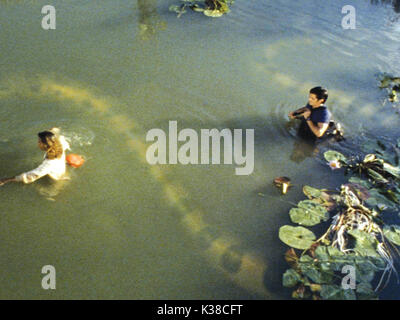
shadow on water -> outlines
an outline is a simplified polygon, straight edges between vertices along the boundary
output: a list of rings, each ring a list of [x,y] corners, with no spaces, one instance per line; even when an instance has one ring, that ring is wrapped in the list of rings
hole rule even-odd
[[[316,157],[320,149],[314,144],[309,141],[302,140],[296,136],[296,124],[292,121],[288,121],[282,116],[272,114],[271,117],[251,117],[221,121],[200,121],[196,119],[174,119],[178,125],[178,132],[183,129],[188,128],[192,129],[199,133],[201,129],[216,129],[220,130],[225,129],[242,129],[242,134],[247,129],[254,129],[254,150],[256,161],[268,162],[264,155],[268,154],[271,141],[275,141],[280,149],[292,149],[290,159],[282,160],[282,166],[287,161],[293,161],[299,164],[307,158],[312,158]],[[263,276],[263,284],[269,292],[277,292],[282,293],[281,277],[286,267],[286,263],[283,258],[283,253],[286,247],[276,239],[277,231],[277,223],[270,223],[265,230],[265,237],[270,245],[264,252],[266,259],[267,266]],[[220,264],[227,272],[234,273],[240,269],[241,256],[250,248],[244,243],[238,244],[234,243],[221,257]],[[271,181],[266,182],[262,186],[250,191],[251,194],[263,193],[263,197],[279,202],[281,196],[278,191],[272,185]],[[209,224],[205,232],[200,238],[204,238],[203,241],[205,247],[209,246],[218,236],[221,232],[216,225]],[[170,119],[166,119],[157,121],[152,128],[145,128],[145,131],[155,128],[163,130],[168,136],[169,128],[168,126]],[[195,202],[191,198],[190,200],[192,206]],[[219,147],[223,148],[223,141]],[[195,204],[194,207],[199,207],[199,204]],[[284,207],[289,207],[287,202]],[[266,205],[264,210],[269,208]],[[181,142],[178,145],[185,143]]]
[[[161,18],[157,11],[157,0],[136,0],[137,4],[138,29],[139,39],[142,40],[151,40],[156,35],[158,31],[162,31],[166,29],[167,25],[165,21],[161,19]],[[136,20],[136,7],[128,12],[124,11],[116,17],[111,18],[106,20],[101,23],[102,26],[108,29],[118,27],[122,25],[129,24]]]
[[[156,31],[161,31],[166,29],[166,22],[162,20],[157,12],[157,0],[137,0],[138,7],[139,13],[139,33],[141,40],[148,40],[154,36],[158,32]]]

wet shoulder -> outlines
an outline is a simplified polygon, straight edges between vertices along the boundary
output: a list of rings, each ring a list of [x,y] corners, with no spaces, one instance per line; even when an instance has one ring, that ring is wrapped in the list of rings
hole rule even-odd
[[[331,114],[327,107],[325,106],[321,106],[313,111],[313,120],[315,120],[317,122],[322,122],[326,123],[330,121],[331,115]]]

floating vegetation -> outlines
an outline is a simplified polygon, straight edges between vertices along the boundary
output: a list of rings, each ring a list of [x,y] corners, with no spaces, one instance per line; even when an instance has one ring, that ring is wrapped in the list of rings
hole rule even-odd
[[[399,102],[398,97],[399,92],[400,94],[400,77],[394,77],[390,75],[386,74],[384,74],[382,79],[380,81],[380,86],[378,86],[382,89],[386,89],[388,92],[388,100],[393,103],[395,102]]]
[[[178,18],[184,13],[185,13],[187,8],[197,12],[201,12],[205,15],[209,17],[220,17],[224,14],[228,13],[230,11],[229,7],[233,4],[234,0],[181,0],[182,4],[180,5],[174,5],[170,6],[169,10],[177,13]]]
[[[396,246],[400,246],[400,225],[385,225],[380,213],[388,209],[400,211],[400,167],[390,163],[379,154],[368,154],[362,157],[347,157],[336,151],[330,150],[323,153],[330,166],[335,162],[335,168],[343,168],[348,173],[353,173],[348,183],[341,186],[339,191],[332,191],[305,186],[302,191],[308,199],[299,202],[289,213],[292,222],[301,225],[297,227],[286,225],[279,229],[279,239],[292,248],[285,253],[285,259],[291,268],[283,274],[283,286],[294,289],[292,297],[298,299],[351,299],[376,299],[383,288],[387,285],[393,274],[398,278],[395,266],[395,257],[400,255]],[[325,233],[317,239],[314,233],[303,226],[314,226],[324,221],[328,221],[330,215],[332,216],[330,224]],[[349,287],[343,284],[346,270],[354,270],[354,287]],[[372,283],[375,279],[378,282],[374,289]],[[387,159],[390,148],[385,148]],[[400,147],[399,141],[394,147]],[[386,147],[381,143],[380,148]],[[295,249],[303,251],[297,253]]]

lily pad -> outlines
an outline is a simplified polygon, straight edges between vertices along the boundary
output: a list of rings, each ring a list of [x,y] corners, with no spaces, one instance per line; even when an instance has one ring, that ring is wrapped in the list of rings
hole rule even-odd
[[[301,225],[308,226],[313,226],[321,222],[322,220],[325,221],[328,219],[328,212],[325,207],[310,200],[305,200],[298,203],[298,208],[292,208],[289,213],[292,222],[297,223]]]
[[[356,239],[356,244],[354,250],[359,254],[363,256],[379,256],[379,255],[376,250],[377,242],[377,240],[370,234],[361,230],[353,229],[354,230],[349,230],[348,233]]]
[[[320,294],[323,299],[330,300],[356,300],[356,296],[353,290],[349,289],[347,290],[341,289],[343,288],[337,285],[322,285]]]
[[[350,183],[359,185],[367,189],[368,189],[372,186],[371,183],[363,179],[356,177],[351,177],[349,180]]]
[[[325,159],[329,162],[334,161],[339,161],[346,162],[347,160],[347,159],[344,155],[339,152],[333,150],[329,150],[324,153],[324,155]]]
[[[390,209],[395,209],[395,204],[384,196],[384,195],[379,192],[379,189],[374,188],[369,190],[369,194],[370,196],[365,202],[368,206],[373,207],[375,206],[380,207],[384,206]]]
[[[287,225],[283,225],[279,230],[279,236],[280,240],[289,246],[294,248],[303,250],[308,249],[312,245],[316,238],[313,232],[301,226],[295,227]]]
[[[322,193],[321,190],[311,187],[306,185],[306,186],[303,187],[303,193],[310,199],[314,198],[318,198],[320,197]]]
[[[388,226],[384,226],[383,231],[384,234],[387,239],[391,242],[399,246],[400,246],[400,226],[396,225],[392,225]]]
[[[293,287],[302,280],[300,274],[299,274],[293,269],[288,269],[283,275],[283,277],[282,282],[284,287]]]
[[[357,285],[356,291],[357,295],[357,298],[360,300],[369,300],[377,297],[376,293],[369,282],[362,282],[358,284]]]
[[[314,259],[308,255],[304,255],[300,258],[299,262],[299,266],[302,274],[308,278],[309,280],[310,278],[311,283],[321,284],[326,283],[330,283],[332,282],[333,272],[330,270],[325,270],[322,268],[320,268],[318,263],[314,263]]]

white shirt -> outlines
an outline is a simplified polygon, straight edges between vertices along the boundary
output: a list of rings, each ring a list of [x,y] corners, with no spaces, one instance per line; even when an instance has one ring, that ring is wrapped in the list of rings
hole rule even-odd
[[[62,145],[63,151],[61,158],[51,159],[45,159],[40,166],[28,172],[22,174],[15,177],[17,181],[21,181],[25,183],[31,183],[40,178],[48,174],[52,179],[58,180],[62,178],[66,171],[65,150],[70,149],[69,143],[65,140],[64,136],[59,136],[59,140]]]

